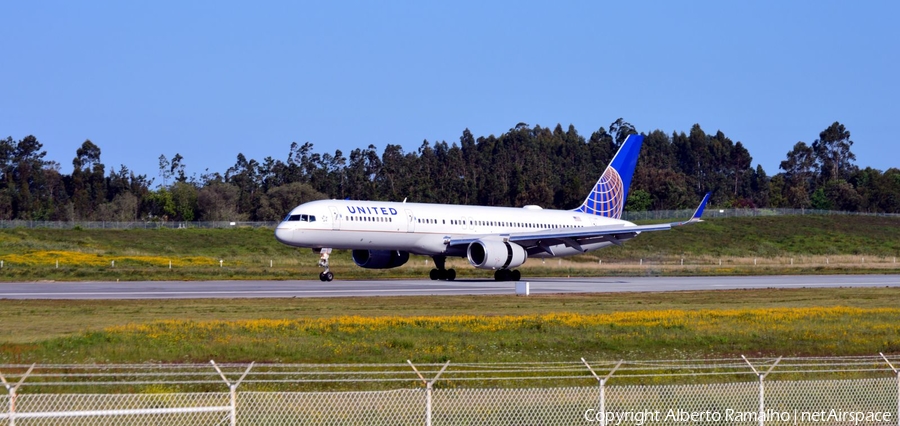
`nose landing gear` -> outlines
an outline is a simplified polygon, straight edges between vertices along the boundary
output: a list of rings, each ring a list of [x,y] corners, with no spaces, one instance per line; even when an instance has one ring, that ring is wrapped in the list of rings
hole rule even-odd
[[[329,282],[333,280],[334,274],[330,271],[329,267],[329,263],[328,259],[332,249],[330,248],[321,248],[320,251],[320,258],[317,265],[326,269],[319,274],[319,279],[324,282]]]

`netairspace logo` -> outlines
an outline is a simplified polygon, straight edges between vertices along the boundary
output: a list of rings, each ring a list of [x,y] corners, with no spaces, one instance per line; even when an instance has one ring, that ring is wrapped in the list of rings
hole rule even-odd
[[[776,424],[780,423],[791,424],[795,422],[841,424],[855,425],[866,424],[879,424],[892,421],[893,412],[861,411],[849,411],[836,409],[817,411],[786,411],[766,410],[761,412],[755,411],[741,411],[730,409],[722,411],[693,411],[677,409],[671,409],[667,411],[654,410],[632,411],[609,411],[603,412],[589,408],[584,414],[584,419],[590,423],[597,423],[608,426],[625,424],[639,426],[649,425],[655,423],[685,423],[690,424],[732,422],[760,422]]]

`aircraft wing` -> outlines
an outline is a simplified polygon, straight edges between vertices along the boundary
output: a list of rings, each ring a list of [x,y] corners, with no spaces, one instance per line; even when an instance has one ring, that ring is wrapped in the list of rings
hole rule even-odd
[[[560,230],[553,229],[531,232],[522,232],[503,234],[470,235],[463,238],[450,238],[448,246],[456,246],[467,245],[479,240],[494,238],[498,238],[521,245],[531,254],[538,252],[545,252],[554,255],[550,247],[562,244],[584,252],[583,245],[607,242],[618,245],[627,240],[633,238],[642,232],[669,230],[673,227],[687,225],[699,222],[710,196],[708,192],[689,220],[680,222],[646,225],[638,225],[622,224],[576,228]]]
[[[672,224],[657,224],[655,225],[631,226],[617,225],[576,228],[564,230],[555,229],[542,231],[501,234],[470,235],[463,238],[451,238],[447,246],[466,246],[477,241],[487,239],[501,239],[505,241],[512,242],[522,246],[531,253],[544,251],[553,254],[549,247],[562,244],[584,251],[581,246],[596,243],[608,242],[618,245],[625,241],[634,237],[641,232],[657,231],[671,229]]]

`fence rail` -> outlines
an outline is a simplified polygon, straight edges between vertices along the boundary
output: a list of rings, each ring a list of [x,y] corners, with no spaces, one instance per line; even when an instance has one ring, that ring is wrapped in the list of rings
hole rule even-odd
[[[745,358],[709,360],[587,361],[547,363],[338,364],[332,365],[310,364],[68,365],[0,365],[0,376],[9,393],[0,397],[0,425],[77,424],[182,424],[194,426],[207,424],[338,425],[355,424],[424,425],[571,425],[575,424],[630,425],[677,425],[707,423],[745,425],[782,424],[899,424],[900,396],[900,355],[859,357],[821,358]]]

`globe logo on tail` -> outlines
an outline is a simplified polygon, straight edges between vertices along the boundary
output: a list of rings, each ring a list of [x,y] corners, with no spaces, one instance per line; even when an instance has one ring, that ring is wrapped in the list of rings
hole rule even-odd
[[[591,193],[582,211],[589,214],[613,218],[620,219],[622,215],[624,204],[624,184],[618,172],[613,167],[608,167],[597,183],[594,189]]]

